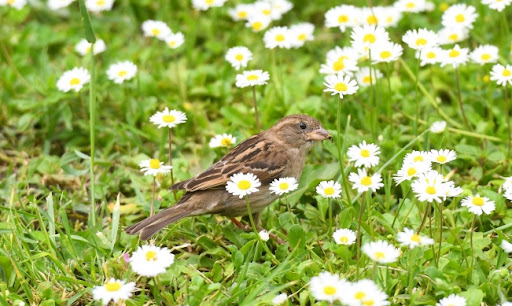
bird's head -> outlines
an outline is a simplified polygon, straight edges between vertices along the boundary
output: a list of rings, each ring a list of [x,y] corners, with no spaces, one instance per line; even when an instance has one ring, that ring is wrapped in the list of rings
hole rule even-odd
[[[283,118],[279,121],[267,131],[276,136],[281,141],[292,147],[303,149],[310,149],[313,145],[319,141],[328,139],[332,141],[332,136],[323,127],[317,119],[306,115],[291,115]]]

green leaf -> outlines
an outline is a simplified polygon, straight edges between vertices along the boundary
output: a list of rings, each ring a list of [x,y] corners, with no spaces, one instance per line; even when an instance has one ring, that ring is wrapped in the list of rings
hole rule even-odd
[[[291,226],[289,230],[288,235],[290,246],[293,250],[298,244],[298,248],[304,248],[306,244],[306,235],[304,230],[300,225],[296,224]]]
[[[96,38],[93,30],[88,12],[85,5],[84,0],[78,0],[80,9],[85,36],[88,42],[92,44],[96,42]]]

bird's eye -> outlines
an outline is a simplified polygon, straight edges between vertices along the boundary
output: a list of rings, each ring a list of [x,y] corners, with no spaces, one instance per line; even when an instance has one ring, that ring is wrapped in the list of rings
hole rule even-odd
[[[299,127],[304,130],[307,128],[307,124],[303,122],[300,122]]]

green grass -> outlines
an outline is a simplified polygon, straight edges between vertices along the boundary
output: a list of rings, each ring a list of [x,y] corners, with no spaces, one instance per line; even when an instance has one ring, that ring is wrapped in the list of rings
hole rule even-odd
[[[105,40],[108,50],[96,57],[95,192],[90,194],[89,91],[60,93],[54,85],[63,72],[76,66],[90,67],[92,58],[76,55],[74,46],[84,35],[77,2],[61,13],[50,12],[42,1],[18,11],[0,6],[0,120],[1,124],[0,151],[0,301],[4,304],[93,304],[91,290],[110,276],[137,282],[138,290],[127,305],[141,305],[145,303],[266,305],[281,291],[290,295],[289,304],[317,304],[308,289],[308,280],[322,271],[333,271],[354,282],[356,274],[356,246],[338,246],[328,234],[340,227],[356,229],[361,200],[345,181],[341,200],[329,202],[316,194],[315,187],[321,180],[341,179],[340,162],[336,141],[341,136],[344,173],[356,170],[346,159],[346,148],[363,140],[380,145],[382,173],[385,187],[367,197],[362,227],[362,243],[381,238],[397,245],[395,236],[405,226],[418,229],[426,204],[415,201],[407,183],[397,187],[392,180],[406,151],[447,148],[458,151],[458,159],[444,167],[445,174],[452,170],[455,183],[464,189],[464,195],[478,192],[497,202],[494,213],[477,217],[472,264],[469,230],[474,216],[460,205],[460,197],[444,202],[441,256],[436,264],[439,228],[437,208],[431,228],[427,223],[421,232],[437,240],[435,248],[404,249],[399,261],[388,266],[378,265],[376,281],[396,305],[431,305],[452,293],[461,293],[471,306],[500,304],[512,296],[511,259],[499,246],[501,239],[511,240],[512,209],[499,188],[512,171],[507,155],[507,130],[503,87],[482,80],[492,67],[469,64],[460,68],[462,101],[474,133],[468,132],[458,107],[454,69],[447,67],[420,68],[417,100],[415,93],[415,61],[412,50],[405,48],[402,60],[391,64],[390,91],[385,77],[377,83],[373,97],[369,88],[360,88],[356,94],[342,99],[341,118],[337,116],[338,98],[323,93],[323,75],[317,73],[328,49],[350,45],[349,33],[323,27],[324,14],[333,4],[316,1],[296,3],[294,9],[272,25],[290,25],[304,20],[316,24],[315,39],[299,49],[266,51],[261,36],[228,18],[227,11],[233,4],[203,12],[193,11],[189,1],[117,1],[112,11],[90,16],[96,37]],[[228,48],[239,45],[248,46],[255,55],[248,68],[270,71],[270,84],[257,88],[261,125],[266,129],[286,114],[303,113],[317,118],[335,137],[334,144],[326,142],[311,151],[297,191],[263,211],[263,226],[290,244],[280,245],[271,240],[267,244],[273,255],[267,253],[253,232],[244,233],[223,217],[205,216],[184,219],[155,235],[155,245],[171,248],[177,260],[158,280],[137,277],[123,261],[123,253],[134,251],[142,242],[121,229],[149,215],[152,178],[142,176],[137,163],[150,157],[167,160],[167,132],[149,123],[149,116],[167,106],[186,112],[189,121],[173,129],[173,162],[177,182],[199,173],[228,151],[208,148],[208,141],[217,133],[231,133],[240,141],[256,133],[251,91],[234,87],[236,73],[223,58]],[[511,19],[510,7],[500,14],[473,0],[479,15],[469,39],[459,45],[471,48],[486,43],[498,45],[502,64],[510,63],[510,34],[502,30]],[[139,26],[147,19],[165,20],[172,30],[185,33],[185,45],[173,51],[160,41],[143,37]],[[397,28],[389,28],[391,40],[399,43],[405,30],[423,27],[440,30],[441,13],[438,8],[432,12],[405,16]],[[107,79],[106,68],[117,60],[131,60],[139,67],[136,78],[119,86]],[[437,120],[446,119],[450,129],[442,134],[424,134],[404,152],[399,151],[416,137],[413,129],[417,102],[420,108],[418,135]],[[156,206],[163,209],[176,203],[170,187],[170,176],[158,177]],[[362,255],[360,277],[372,278],[373,262]],[[95,225],[88,223],[91,195],[96,203]],[[340,136],[335,132],[338,118],[342,128]],[[376,65],[386,76],[386,66]],[[118,200],[119,214],[112,212]],[[328,218],[330,204],[334,220]],[[390,4],[386,0],[373,5]]]

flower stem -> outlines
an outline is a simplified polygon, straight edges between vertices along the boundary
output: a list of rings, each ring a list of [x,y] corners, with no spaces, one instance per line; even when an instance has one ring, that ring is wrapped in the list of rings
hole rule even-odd
[[[508,97],[508,83],[506,83],[505,88],[505,93],[506,113],[507,126],[508,134],[508,140],[507,159],[507,163],[510,159],[511,145],[511,141],[512,137],[511,134],[512,134],[511,130],[510,115],[509,110],[510,112],[510,107]]]
[[[95,226],[96,222],[95,190],[95,175],[94,171],[95,159],[95,128],[96,106],[96,75],[95,68],[94,45],[91,45],[90,56],[91,54],[90,79],[90,85],[89,102],[90,124],[89,123],[90,131],[90,205],[91,203],[90,221],[92,226]]]
[[[332,216],[332,207],[331,198],[329,198],[328,201],[328,215],[329,213],[328,219],[329,217],[328,224],[329,227],[328,232],[328,237],[331,237],[332,235]]]
[[[439,213],[439,226],[438,224],[439,232],[439,236],[438,253],[436,259],[436,266],[438,266],[441,255],[442,242],[443,232],[443,216],[444,202],[441,202],[438,207]]]
[[[472,132],[473,132],[473,130],[466,116],[463,106],[461,94],[460,82],[459,73],[459,69],[457,68],[455,68],[455,73],[457,89],[457,93],[459,105],[466,127]]]
[[[255,118],[256,122],[257,130],[259,133],[261,131],[261,127],[259,119],[258,108],[257,104],[256,93],[255,86],[252,86],[253,100],[255,111]]]
[[[356,280],[359,280],[360,257],[361,241],[361,226],[362,216],[364,209],[364,200],[365,194],[363,193],[360,206],[358,221],[357,236],[357,248],[356,267],[357,265],[356,272]]]
[[[419,75],[420,61],[421,55],[421,51],[419,51],[419,56],[418,56],[416,68],[415,73],[415,95],[416,109],[415,120],[413,123],[413,131],[414,135],[418,135],[419,111],[419,104],[418,93]]]
[[[423,227],[426,220],[426,218],[429,212],[431,204],[430,202],[427,202],[427,206],[425,210],[425,212],[423,216],[422,221],[417,231],[418,236],[419,235],[421,231],[422,227]]]
[[[271,256],[274,263],[274,264],[278,264],[280,263],[275,256],[269,249],[265,241],[262,240],[260,236],[257,228],[254,222],[247,194],[245,197],[248,214],[251,226],[258,240],[262,245],[266,252]]]
[[[156,176],[153,176],[152,194],[152,199],[150,211],[150,215],[151,217],[154,213],[154,206],[155,196],[156,180]]]
[[[168,128],[168,135],[169,153],[169,163],[171,167],[170,173],[171,179],[171,184],[174,185],[174,179],[173,170],[172,165],[173,167],[172,158],[172,133],[171,128]],[[177,201],[177,191],[173,189],[173,193],[175,201]]]
[[[475,213],[472,222],[470,235],[470,239],[471,255],[471,266],[473,269],[474,263],[474,256],[473,239],[473,235],[475,228],[476,219],[476,215]]]
[[[342,99],[340,98],[338,99],[337,122],[337,148],[338,158],[340,169],[342,180],[343,190],[344,188],[347,198],[347,199],[350,203],[350,194],[345,173],[343,166],[343,160],[341,141],[341,109]],[[350,116],[347,117],[347,122],[346,129],[348,128],[350,120]]]
[[[376,139],[377,114],[376,105],[376,92],[375,94],[376,89],[374,83],[372,72],[372,64],[371,49],[369,49],[369,64],[370,80],[371,106],[371,110],[372,110],[370,115],[371,119],[371,127],[372,139]]]

